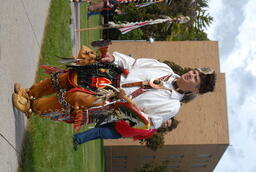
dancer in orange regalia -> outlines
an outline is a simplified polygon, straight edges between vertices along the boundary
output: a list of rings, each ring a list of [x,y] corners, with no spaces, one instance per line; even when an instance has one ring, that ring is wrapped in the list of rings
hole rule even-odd
[[[127,114],[132,118],[139,118],[141,122],[135,125],[143,128],[159,128],[163,122],[175,116],[180,109],[180,105],[189,95],[194,94],[200,95],[214,90],[215,82],[215,74],[213,70],[209,68],[196,68],[180,76],[176,75],[169,66],[154,59],[135,59],[129,56],[116,52],[112,54],[104,52],[103,58],[92,57],[93,53],[86,53],[89,59],[76,59],[79,65],[69,65],[67,70],[55,70],[51,73],[51,77],[34,85],[28,90],[22,89],[16,84],[16,93],[13,94],[13,101],[15,106],[29,116],[32,111],[42,116],[75,124],[75,129],[78,130],[82,125],[92,121],[91,117],[96,114],[100,118],[106,111],[106,115],[114,113],[118,116],[123,116]],[[58,96],[41,97],[56,92]],[[125,99],[130,103],[119,102],[119,98]],[[125,94],[130,95],[133,99],[132,103]],[[120,91],[115,88],[124,88],[124,91]],[[83,66],[83,60],[88,62]],[[125,70],[123,68],[129,69],[129,73]],[[117,90],[118,94],[112,90]]]
[[[110,89],[106,88],[105,84],[112,85],[115,87],[119,88],[120,75],[122,74],[123,70],[115,65],[108,63],[100,63],[102,62],[95,63],[97,59],[96,53],[84,45],[80,51],[78,56],[75,60],[77,62],[73,65],[68,66],[69,70],[64,70],[53,67],[42,66],[51,77],[46,78],[46,79],[34,84],[31,88],[27,89],[21,88],[20,84],[16,83],[13,96],[13,100],[14,104],[17,108],[25,113],[28,118],[32,112],[40,115],[42,117],[48,117],[59,120],[60,116],[58,115],[63,114],[61,119],[68,123],[74,123],[75,130],[78,131],[82,124],[89,122],[90,119],[85,119],[84,112],[90,107],[95,107],[104,105],[106,101],[112,99],[117,95]],[[104,55],[106,46],[102,46],[100,50]],[[53,94],[54,92],[55,94],[51,96],[47,96]]]

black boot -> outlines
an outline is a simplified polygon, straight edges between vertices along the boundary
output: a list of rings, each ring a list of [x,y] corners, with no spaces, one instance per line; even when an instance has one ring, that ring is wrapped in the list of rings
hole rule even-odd
[[[73,137],[73,147],[74,151],[77,151],[78,150],[78,146],[79,144],[74,136]]]

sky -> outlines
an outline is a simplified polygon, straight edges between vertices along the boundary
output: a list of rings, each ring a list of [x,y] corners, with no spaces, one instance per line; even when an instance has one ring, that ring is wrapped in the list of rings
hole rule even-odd
[[[228,115],[229,127],[230,145],[222,157],[215,169],[214,172],[256,172],[256,0],[209,0],[209,9],[210,16],[214,17],[214,21],[206,31],[210,40],[216,40],[219,44],[219,53],[221,68],[221,72],[225,72],[226,78],[227,99],[228,105]]]

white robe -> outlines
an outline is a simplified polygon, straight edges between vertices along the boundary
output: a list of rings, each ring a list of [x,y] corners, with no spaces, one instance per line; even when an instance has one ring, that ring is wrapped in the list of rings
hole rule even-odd
[[[146,116],[152,120],[154,126],[151,128],[159,128],[163,121],[167,120],[174,116],[178,113],[180,106],[180,101],[183,97],[183,95],[173,90],[172,92],[168,90],[160,89],[151,89],[145,92],[138,96],[133,99],[133,101],[144,114]],[[121,84],[142,81],[148,81],[153,78],[159,78],[168,75],[172,76],[163,84],[169,88],[173,88],[171,83],[174,79],[178,77],[169,66],[154,59],[147,59],[145,58],[135,59],[129,56],[116,52],[114,52],[113,55],[115,58],[115,64],[129,70],[129,73],[127,77],[121,76]],[[131,93],[140,87],[129,87],[124,89],[127,95],[131,94]]]

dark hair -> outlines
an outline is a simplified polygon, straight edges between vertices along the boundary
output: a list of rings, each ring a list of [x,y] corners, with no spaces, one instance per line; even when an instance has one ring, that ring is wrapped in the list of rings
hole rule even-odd
[[[183,103],[187,103],[191,101],[197,97],[198,95],[194,93],[190,92],[191,93],[185,93],[183,97],[180,102]]]
[[[215,87],[216,77],[216,76],[215,72],[214,72],[210,74],[205,74],[201,73],[198,69],[200,75],[201,83],[199,89],[199,93],[202,94],[206,93],[210,91],[213,91]],[[184,67],[184,68],[177,64],[173,62],[166,60],[162,62],[166,64],[167,64],[175,73],[181,76],[182,75],[190,71],[191,70],[195,70],[193,69],[188,67]],[[185,94],[182,100],[181,101],[182,103],[186,103],[194,99],[197,95],[195,94]]]
[[[201,83],[199,89],[199,93],[202,94],[209,92],[210,92],[214,91],[216,80],[216,76],[215,72],[214,72],[210,74],[204,74],[200,72],[199,73],[201,81]]]
[[[162,62],[166,64],[175,72],[175,73],[181,76],[181,75],[186,73],[191,70],[193,70],[193,68],[185,67],[184,68],[177,64],[173,62],[166,60]]]
[[[159,128],[155,134],[150,137],[146,139],[143,139],[139,141],[141,144],[145,144],[146,146],[147,147],[154,151],[155,151],[159,148],[161,148],[164,144],[164,136],[169,132],[177,128],[177,127],[179,123],[178,119],[177,121],[174,117],[171,118],[172,122],[171,127],[163,128]]]
[[[171,118],[172,122],[170,127],[163,128],[163,127],[158,128],[157,131],[159,133],[166,133],[175,129],[176,129],[180,121],[177,120],[173,117]]]

